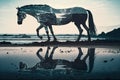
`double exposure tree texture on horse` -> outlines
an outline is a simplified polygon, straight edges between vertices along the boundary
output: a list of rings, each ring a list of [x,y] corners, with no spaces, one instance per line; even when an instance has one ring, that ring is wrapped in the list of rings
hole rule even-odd
[[[23,6],[19,8],[17,8],[18,10],[17,14],[18,18],[18,24],[22,24],[23,19],[25,19],[26,15],[27,14],[32,16],[35,17],[40,25],[36,30],[37,31],[37,35],[41,40],[42,38],[43,37],[39,35],[39,30],[43,28],[44,26],[48,39],[47,41],[50,41],[49,31],[49,29],[54,39],[54,41],[57,41],[56,36],[55,38],[54,32],[52,26],[53,25],[64,25],[69,23],[72,22],[74,23],[79,31],[79,35],[76,41],[79,41],[81,37],[83,30],[81,27],[81,25],[84,27],[87,32],[88,36],[88,41],[91,41],[91,39],[90,35],[94,35],[96,34],[96,30],[93,19],[92,13],[90,11],[80,7],[75,7],[64,9],[56,9],[51,7],[47,5],[25,5],[27,6]],[[86,22],[88,18],[88,26],[90,27],[87,27]]]

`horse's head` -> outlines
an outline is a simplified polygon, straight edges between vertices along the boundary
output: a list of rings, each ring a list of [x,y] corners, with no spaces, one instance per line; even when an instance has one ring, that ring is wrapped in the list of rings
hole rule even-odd
[[[17,22],[19,25],[22,24],[23,19],[27,18],[26,17],[26,13],[19,8],[16,9],[18,10],[17,15],[18,19]]]

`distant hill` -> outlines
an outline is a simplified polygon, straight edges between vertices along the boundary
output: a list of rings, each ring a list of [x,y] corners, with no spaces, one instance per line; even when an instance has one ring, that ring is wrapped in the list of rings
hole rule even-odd
[[[102,33],[97,36],[99,37],[105,37],[111,39],[109,38],[116,39],[120,39],[120,28],[116,29],[115,29],[111,31],[106,33],[104,32],[102,32]]]

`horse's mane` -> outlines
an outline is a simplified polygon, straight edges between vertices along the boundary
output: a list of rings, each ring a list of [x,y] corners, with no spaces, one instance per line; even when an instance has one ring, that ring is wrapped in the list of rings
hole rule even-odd
[[[48,5],[44,4],[45,5],[27,5],[20,7],[23,9],[29,8],[34,9],[38,9],[42,8],[47,9],[52,8]]]

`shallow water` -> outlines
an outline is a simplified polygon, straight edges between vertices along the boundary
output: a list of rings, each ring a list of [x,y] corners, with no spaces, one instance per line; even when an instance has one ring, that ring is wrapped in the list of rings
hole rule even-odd
[[[0,47],[0,80],[9,79],[33,79],[55,79],[59,78],[60,79],[70,79],[68,80],[77,79],[120,79],[119,75],[120,73],[120,62],[119,64],[120,58],[120,49],[119,47],[113,48],[109,47],[103,48],[96,48],[78,47],[51,47],[45,46],[47,47]]]
[[[42,40],[40,39],[35,35],[27,35],[31,38],[25,37],[21,37],[21,35],[17,35],[17,37],[14,33],[13,35],[10,35],[6,36],[8,35],[4,36],[0,35],[0,42],[6,41],[7,42],[15,43],[20,44],[26,43],[39,42],[43,42],[48,40],[47,36],[45,35],[40,35],[44,38]],[[56,37],[59,42],[72,41],[76,41],[78,37],[78,35],[74,35],[76,34],[72,35],[56,35]],[[104,38],[92,38],[92,40],[98,40],[96,39],[104,40]],[[82,37],[81,40],[83,41],[89,39],[86,37]],[[53,36],[50,35],[50,38],[52,42],[53,40]]]

